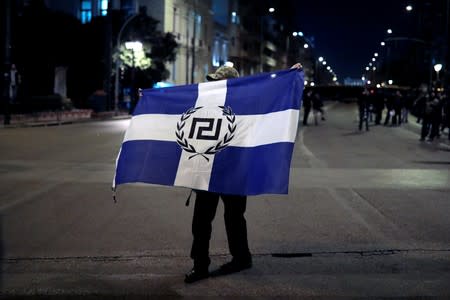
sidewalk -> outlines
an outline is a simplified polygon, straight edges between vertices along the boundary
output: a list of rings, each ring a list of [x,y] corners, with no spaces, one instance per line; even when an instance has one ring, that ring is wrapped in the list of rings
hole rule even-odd
[[[97,121],[101,120],[131,118],[131,116],[126,112],[119,111],[117,115],[115,111],[108,111],[95,113],[90,109],[74,109],[69,111],[59,111],[39,112],[27,114],[12,114],[9,126],[4,124],[4,115],[0,115],[0,128],[28,127],[45,126],[51,126],[67,124],[71,124],[77,122]]]

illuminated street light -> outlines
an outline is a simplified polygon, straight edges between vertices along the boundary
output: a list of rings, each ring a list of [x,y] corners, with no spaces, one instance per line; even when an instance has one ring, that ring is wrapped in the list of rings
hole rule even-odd
[[[298,33],[298,37],[299,36],[303,37],[304,36],[303,32],[299,31]]]
[[[365,76],[363,76],[362,75],[361,80],[365,81]]]
[[[371,67],[373,65],[370,61],[369,66]]]
[[[309,46],[306,42],[303,47],[304,47],[306,50]]]
[[[296,37],[298,34],[297,32],[292,32],[292,36]]]
[[[271,9],[270,7],[268,11],[271,13],[275,12],[275,8],[271,7]]]
[[[411,10],[412,12],[413,8],[411,5],[407,5],[406,7],[406,11],[410,12]]]
[[[321,62],[325,59],[323,57],[319,57],[318,60],[320,62]]]
[[[374,53],[374,56],[377,57],[378,57],[378,53]]]
[[[365,71],[369,71],[369,67],[364,68],[367,70]]]
[[[388,84],[391,85],[393,84],[393,80],[388,80]]]
[[[381,46],[385,46],[385,42],[383,40],[380,44]]]
[[[443,65],[441,64],[435,64],[434,67],[435,72],[436,70],[437,77],[437,81],[439,81],[439,73],[442,69]]]
[[[370,85],[371,83],[370,79],[369,81],[368,79],[367,84]]]
[[[376,69],[376,67],[372,67],[374,68],[371,70],[375,71]]]
[[[372,58],[372,61],[375,62],[376,60],[376,58]]]
[[[379,88],[382,86],[379,84],[377,84],[376,87]]]
[[[327,66],[327,70],[330,70],[332,68],[329,66]]]
[[[394,33],[393,32],[392,29],[387,29],[387,33],[390,34]]]
[[[333,81],[337,81],[337,77],[335,75],[333,78]]]
[[[316,83],[312,82],[311,81],[310,86],[315,86],[315,84]]]
[[[324,60],[323,62],[322,60],[322,64],[325,65],[328,63]]]

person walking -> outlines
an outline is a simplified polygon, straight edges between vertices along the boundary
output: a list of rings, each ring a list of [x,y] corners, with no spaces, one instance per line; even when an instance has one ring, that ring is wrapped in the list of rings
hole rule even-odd
[[[247,229],[245,215],[247,200],[247,195],[231,195],[197,190],[196,195],[192,225],[193,240],[190,255],[193,261],[193,267],[185,276],[184,283],[192,283],[210,277],[209,266],[211,262],[209,255],[209,246],[212,230],[212,222],[215,216],[219,198],[223,200],[225,226],[228,242],[229,250],[232,257],[231,261],[223,265],[211,275],[225,275],[241,271],[252,267],[252,256],[248,246]],[[207,75],[207,81],[213,81],[235,78],[239,77],[239,73],[235,68],[227,66],[223,66],[218,68],[215,72]],[[302,69],[302,65],[298,63],[290,68]]]
[[[369,131],[369,122],[368,117],[369,111],[370,93],[368,89],[364,88],[363,92],[361,94],[358,98],[358,102],[359,120],[359,129],[361,132],[363,125],[364,122],[365,124],[366,131]]]
[[[430,96],[425,98],[426,100],[425,105],[424,103],[424,108],[422,116],[422,121],[421,136],[420,140],[425,142],[425,138],[429,135],[432,121],[433,111],[433,99],[435,98],[435,94],[431,92]]]
[[[308,125],[308,120],[309,116],[312,106],[312,101],[313,91],[310,89],[309,89],[304,93],[302,103],[304,111],[303,112],[303,125],[306,126]]]
[[[400,126],[402,122],[402,109],[404,105],[403,100],[403,96],[399,90],[397,90],[394,95],[392,104],[394,113],[392,119],[392,125],[395,126]]]
[[[322,122],[323,121],[325,121],[325,113],[323,107],[324,106],[319,93],[318,92],[314,92],[313,94],[312,101],[312,105],[314,117],[315,125],[318,125],[319,112],[320,113]]]

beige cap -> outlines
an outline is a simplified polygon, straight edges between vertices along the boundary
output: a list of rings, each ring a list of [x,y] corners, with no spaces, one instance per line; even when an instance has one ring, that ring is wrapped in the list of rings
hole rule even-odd
[[[227,66],[221,66],[214,72],[216,73],[211,73],[206,76],[206,79],[209,81],[215,81],[224,79],[235,78],[239,77],[239,73],[238,72],[235,68]]]

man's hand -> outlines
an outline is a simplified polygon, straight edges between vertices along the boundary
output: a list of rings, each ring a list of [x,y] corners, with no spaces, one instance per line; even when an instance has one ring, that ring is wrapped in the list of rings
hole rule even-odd
[[[294,64],[291,68],[292,69],[302,69],[303,68],[301,64],[302,63],[298,63]]]

